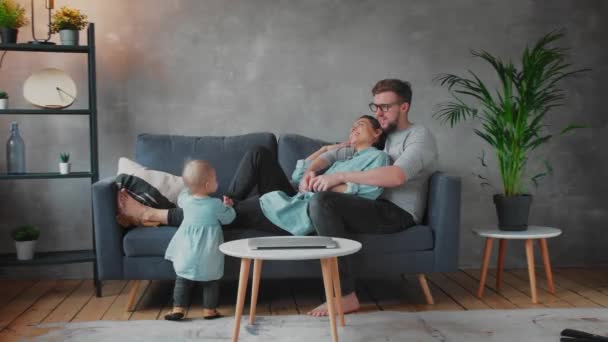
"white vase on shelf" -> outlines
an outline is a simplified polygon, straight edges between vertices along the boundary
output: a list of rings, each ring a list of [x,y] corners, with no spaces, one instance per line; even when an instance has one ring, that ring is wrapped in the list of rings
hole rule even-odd
[[[37,240],[33,240],[31,241],[15,241],[16,250],[17,254],[17,259],[20,260],[32,260],[34,256],[35,248]]]
[[[60,164],[59,162],[59,170],[60,174],[69,174],[71,171],[71,163],[65,163],[61,162]]]

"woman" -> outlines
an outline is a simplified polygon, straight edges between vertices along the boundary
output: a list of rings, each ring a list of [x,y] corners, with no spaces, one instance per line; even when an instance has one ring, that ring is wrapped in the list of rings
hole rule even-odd
[[[378,121],[370,116],[362,116],[354,124],[348,140],[350,147],[356,151],[352,157],[346,160],[336,162],[323,174],[332,174],[337,172],[354,171],[363,171],[389,165],[390,160],[387,154],[374,146],[383,134]],[[315,193],[311,191],[300,191],[295,195],[291,196],[282,191],[274,191],[267,193],[260,197],[260,205],[265,216],[277,226],[294,235],[307,235],[315,231],[308,214],[308,203]],[[381,187],[350,183],[335,186],[331,191],[347,193],[374,200],[379,197],[383,190]],[[299,184],[312,160],[319,157],[314,154],[305,160],[298,160],[292,178],[294,183]]]
[[[240,163],[226,195],[229,199],[234,201],[234,207],[238,216],[229,227],[252,227],[277,235],[290,234],[286,230],[279,228],[274,222],[284,225],[286,217],[293,214],[301,220],[297,232],[308,231],[306,208],[307,202],[313,194],[307,191],[307,185],[301,184],[310,182],[310,175],[303,175],[308,164],[328,150],[338,148],[346,148],[347,144],[358,151],[357,155],[347,161],[334,163],[327,172],[365,170],[381,166],[388,165],[388,157],[380,150],[384,147],[385,136],[378,121],[373,117],[365,115],[359,118],[352,127],[348,142],[334,145],[324,146],[303,161],[299,161],[291,178],[300,183],[301,194],[292,184],[281,168],[273,154],[265,148],[257,147],[247,152]],[[121,190],[119,197],[119,212],[133,224],[180,226],[183,219],[183,212],[181,208],[159,209],[148,207],[131,198],[126,191]],[[348,184],[340,184],[329,191],[355,193],[370,198],[377,198],[383,189],[366,185]],[[287,216],[275,212],[274,207],[286,209]],[[260,196],[248,196],[255,187]],[[262,210],[261,203],[263,202],[266,210]]]

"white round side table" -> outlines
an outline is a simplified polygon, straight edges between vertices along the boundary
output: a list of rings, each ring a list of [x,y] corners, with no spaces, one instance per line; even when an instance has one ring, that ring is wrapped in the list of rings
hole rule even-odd
[[[362,246],[360,242],[341,238],[332,238],[337,242],[338,248],[300,249],[277,249],[255,250],[248,247],[248,239],[235,240],[221,244],[219,248],[221,252],[227,255],[241,259],[241,263],[235,315],[235,323],[232,340],[236,342],[238,339],[250,268],[251,260],[254,260],[251,301],[249,324],[254,322],[262,264],[262,260],[303,260],[320,259],[331,329],[332,341],[337,342],[338,338],[334,310],[337,306],[341,326],[345,325],[341,302],[342,298],[337,257],[353,254],[359,251]],[[334,297],[335,295],[336,303],[334,308]],[[290,236],[289,238],[298,238]]]
[[[558,236],[562,234],[561,230],[557,228],[540,226],[528,226],[528,229],[524,231],[507,231],[496,229],[475,229],[473,233],[486,238],[479,288],[477,295],[480,299],[482,297],[487,275],[487,271],[494,239],[499,240],[499,253],[497,263],[496,287],[499,291],[502,280],[503,266],[507,240],[525,240],[525,246],[530,284],[532,303],[538,303],[536,283],[534,258],[533,241],[538,240],[542,256],[549,289],[551,293],[555,292],[550,262],[548,248],[546,239]]]

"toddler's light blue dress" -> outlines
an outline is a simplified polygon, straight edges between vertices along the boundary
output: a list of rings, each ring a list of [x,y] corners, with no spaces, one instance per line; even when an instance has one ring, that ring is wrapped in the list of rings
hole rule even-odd
[[[235,219],[236,214],[233,208],[224,205],[220,199],[209,197],[201,198],[191,196],[186,188],[178,195],[178,206],[183,208],[184,219],[168,245],[165,255],[165,259],[172,261],[176,274],[180,277],[195,281],[208,281],[220,279],[223,275],[224,267],[224,256],[219,250],[219,246],[223,241],[223,234],[221,224],[229,224]]]

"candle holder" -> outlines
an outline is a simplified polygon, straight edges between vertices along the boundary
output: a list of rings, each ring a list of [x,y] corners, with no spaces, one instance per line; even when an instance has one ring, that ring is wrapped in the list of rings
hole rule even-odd
[[[49,41],[52,35],[51,28],[51,12],[54,8],[54,0],[45,0],[45,6],[48,11],[48,30],[46,39],[37,39],[35,32],[35,23],[34,4],[34,0],[31,0],[31,21],[32,35],[33,41],[28,42],[31,44],[55,45],[55,43]]]

